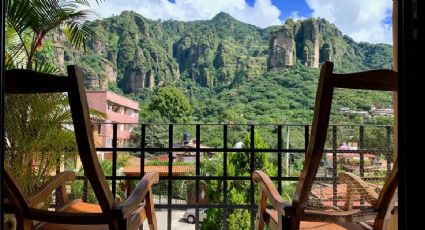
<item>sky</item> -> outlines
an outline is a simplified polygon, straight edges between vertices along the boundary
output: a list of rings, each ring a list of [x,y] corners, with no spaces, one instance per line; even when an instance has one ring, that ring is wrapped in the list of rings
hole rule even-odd
[[[227,12],[239,21],[255,25],[262,28],[274,25],[282,25],[289,18],[300,20],[312,17],[317,17],[324,18],[333,23],[345,34],[351,37],[357,42],[383,43],[392,44],[392,27],[391,22],[392,4],[392,0],[106,0],[98,6],[92,5],[98,18],[102,18],[120,14],[123,10],[131,10],[151,19],[191,21],[196,20],[206,20],[210,19],[220,12]]]

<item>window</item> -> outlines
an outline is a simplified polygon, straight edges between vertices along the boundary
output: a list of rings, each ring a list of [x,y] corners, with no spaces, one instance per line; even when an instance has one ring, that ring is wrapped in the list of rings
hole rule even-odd
[[[112,138],[110,137],[106,137],[106,147],[112,147]]]
[[[134,117],[134,110],[130,109],[129,108],[127,114],[132,117]]]
[[[108,103],[108,110],[111,111],[118,112],[119,110],[119,106],[113,103]]]

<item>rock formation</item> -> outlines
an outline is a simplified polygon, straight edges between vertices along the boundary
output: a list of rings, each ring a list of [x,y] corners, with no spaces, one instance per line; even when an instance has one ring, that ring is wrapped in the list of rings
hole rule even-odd
[[[284,27],[274,32],[271,36],[270,41],[270,45],[268,61],[267,65],[269,70],[284,70],[294,65],[295,59],[295,54],[296,48],[295,46],[294,27],[291,21],[287,20]]]
[[[284,26],[273,32],[270,38],[268,64],[268,70],[273,71],[285,70],[294,65],[297,60],[309,67],[317,68],[319,67],[320,53],[320,34],[318,29],[317,22],[313,19],[311,19],[299,22],[295,22],[291,19],[287,19]]]

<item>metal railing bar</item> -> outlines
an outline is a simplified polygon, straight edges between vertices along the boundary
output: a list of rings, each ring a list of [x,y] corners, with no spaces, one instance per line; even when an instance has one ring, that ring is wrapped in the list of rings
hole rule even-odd
[[[254,171],[255,163],[255,127],[256,126],[252,125],[250,127],[250,177],[251,179]],[[254,184],[252,180],[250,180],[250,193],[249,195],[250,199],[250,203],[252,207],[253,206],[255,202],[254,199]],[[251,206],[250,210],[250,229],[254,229],[255,218],[255,214],[253,209]]]
[[[196,176],[199,176],[200,174],[200,150],[199,152],[200,146],[201,136],[200,125],[196,125],[196,169]],[[197,207],[196,205],[195,212],[195,229],[199,229],[199,193],[200,193],[199,189],[200,183],[199,178],[196,178],[195,182],[196,186],[195,190],[196,192],[195,200]]]
[[[277,148],[269,149],[253,149],[255,150],[247,149],[236,149],[228,148],[230,149],[218,148],[200,148],[199,151],[202,152],[248,152],[253,151],[256,153],[276,153],[280,152],[285,153],[285,152],[296,153],[305,153],[306,149],[284,149],[278,150]],[[152,152],[176,152],[187,151],[186,148],[142,148],[116,147],[118,148],[96,148],[97,151],[111,151],[115,150],[118,152],[137,152],[141,151]],[[338,153],[361,153],[361,152],[370,154],[377,153],[384,153],[392,151],[388,149],[368,149],[346,150],[341,150],[325,149],[323,153],[332,153],[335,151]]]
[[[278,129],[277,146],[278,150],[277,154],[277,165],[278,163],[277,173],[278,181],[281,181],[282,179],[282,141],[282,126],[280,125],[278,125]],[[282,191],[282,183],[279,182],[278,185],[278,191],[281,195]],[[288,167],[288,165],[285,166]]]
[[[183,124],[179,123],[148,123],[144,122],[140,123],[128,122],[122,122],[122,124],[144,124],[148,126],[167,126],[171,125],[176,126],[194,126],[198,125],[207,126],[221,126],[225,125],[232,126],[247,126],[251,125],[262,126],[266,126],[277,127],[278,125],[294,127],[298,127],[311,126],[311,124],[295,123],[248,123],[250,124],[244,123],[246,124],[238,123],[187,123]],[[335,124],[329,123],[329,127],[333,126],[342,127],[358,127],[362,125],[360,124]],[[381,125],[375,124],[367,124],[367,127],[394,127],[394,125],[388,124]],[[114,122],[99,122],[93,121],[92,124],[114,124]]]
[[[364,177],[365,168],[364,153],[362,152],[360,152],[360,163],[359,167],[360,177]],[[359,147],[360,149],[364,149],[364,126],[360,126],[359,129]],[[362,195],[360,199],[360,204],[363,205],[364,203],[364,199]]]
[[[145,162],[145,151],[141,151],[140,156],[140,176],[142,177],[144,176]],[[141,138],[140,145],[143,149],[145,147],[146,143],[146,125],[144,124],[142,124],[141,129]]]
[[[332,172],[333,198],[333,205],[336,206],[337,206],[337,199],[336,201],[337,195],[337,184],[338,180],[337,175],[337,128],[336,126],[332,126],[332,141],[333,153],[332,151],[333,157],[333,168]],[[325,170],[325,174],[327,173]]]
[[[171,205],[172,203],[172,180],[169,178],[172,178],[172,169],[173,157],[173,153],[174,152],[170,151],[168,153],[168,178],[167,201],[168,205]],[[173,124],[170,124],[168,130],[169,130],[168,139],[168,149],[172,149],[173,147]],[[167,212],[167,229],[170,230],[172,229],[172,225],[171,222],[172,216],[171,209],[168,209]]]
[[[224,149],[227,149],[228,143],[228,125],[224,125],[223,128],[223,145]],[[223,177],[228,178],[227,165],[227,151],[224,151],[223,154]],[[226,206],[228,202],[227,189],[228,191],[227,186],[228,185],[227,180],[223,180],[223,201]],[[228,209],[224,209],[223,212],[223,224],[224,230],[227,230],[228,228],[227,218],[228,214]]]
[[[155,152],[164,152],[169,151],[176,152],[187,151],[187,148],[152,148],[130,147],[117,147],[116,149],[117,151],[128,152],[136,152],[140,151]],[[252,150],[248,149],[244,149],[242,148],[240,149],[230,148],[226,149],[222,148],[200,148],[199,151],[202,152],[248,152]],[[275,148],[271,149],[254,149],[254,152],[277,152],[279,151]],[[283,149],[280,151],[285,152],[297,152],[301,153],[305,152],[305,149]],[[103,147],[101,148],[96,148],[97,151],[110,151],[115,150],[112,148]]]
[[[116,174],[117,167],[116,169],[117,159],[117,123],[114,123],[113,126],[113,130],[112,149],[112,176],[114,179],[117,175]],[[116,180],[112,180],[112,193],[115,198],[116,195]]]
[[[386,127],[386,140],[387,152],[386,156],[387,160],[387,176],[390,173],[391,169],[392,150],[391,145],[391,129],[388,127]]]
[[[214,176],[174,176],[170,178],[171,177],[165,176],[160,176],[160,180],[197,180],[195,179],[204,180],[211,180],[234,181],[248,181],[252,179],[248,176],[244,177],[240,177],[234,176],[230,177]],[[142,178],[139,176],[116,176],[115,179],[118,180],[139,180]],[[365,181],[369,180],[373,181],[374,180],[384,180],[387,178],[381,177],[360,177]],[[298,181],[300,177],[281,177],[282,181]],[[316,177],[315,180],[318,181],[333,181],[332,177]],[[272,176],[269,178],[273,181],[279,181],[279,178],[276,176]],[[109,176],[105,176],[107,180],[113,180],[114,178],[115,177]],[[77,176],[76,179],[79,180],[84,180],[84,176]]]
[[[216,208],[233,210],[234,209],[254,209],[254,212],[257,208],[257,205],[243,204],[226,204],[228,205],[222,204],[201,204],[197,205],[193,204],[194,205],[184,204],[173,204],[169,205],[165,204],[155,204],[155,209],[159,210],[162,209],[183,210],[185,210],[189,208],[196,208],[197,206],[201,209],[208,208]],[[365,206],[363,206],[353,206],[353,208],[361,208]],[[271,208],[273,206],[269,205],[266,207]]]

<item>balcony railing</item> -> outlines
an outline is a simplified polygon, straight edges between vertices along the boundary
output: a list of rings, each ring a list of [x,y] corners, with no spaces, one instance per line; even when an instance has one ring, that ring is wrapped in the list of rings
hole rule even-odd
[[[278,124],[156,124],[140,124],[137,133],[130,144],[126,146],[118,146],[117,129],[117,124],[102,124],[113,126],[112,147],[98,147],[97,152],[109,152],[112,156],[112,172],[105,172],[107,180],[111,182],[112,191],[115,197],[119,189],[118,181],[137,181],[144,175],[147,157],[165,153],[168,158],[166,164],[168,170],[165,175],[160,175],[160,184],[167,188],[162,195],[166,198],[166,202],[156,202],[155,206],[157,210],[162,209],[167,210],[167,229],[175,229],[172,225],[172,210],[185,210],[191,208],[195,208],[195,228],[200,229],[199,217],[201,209],[206,208],[223,209],[222,221],[224,229],[228,229],[228,215],[232,210],[239,209],[249,210],[250,216],[250,226],[253,230],[257,203],[255,199],[256,189],[250,177],[256,168],[255,161],[256,154],[266,154],[273,159],[273,165],[276,169],[276,174],[271,176],[272,181],[276,183],[278,191],[282,194],[285,189],[285,183],[290,182],[296,183],[298,176],[296,172],[289,173],[289,168],[295,164],[292,159],[297,159],[302,162],[308,145],[310,129],[310,125]],[[328,140],[325,146],[325,152],[330,157],[324,157],[323,164],[320,168],[325,170],[318,176],[317,180],[332,182],[333,190],[333,196],[337,196],[337,174],[340,166],[338,158],[344,154],[359,155],[353,158],[356,162],[351,170],[358,170],[360,176],[366,180],[383,180],[385,174],[391,170],[392,154],[392,126],[350,125],[329,125]],[[191,151],[195,153],[192,173],[175,175],[173,171],[175,164],[175,153],[188,152],[187,148],[174,146],[181,141],[183,132],[193,133],[196,141]],[[191,204],[175,202],[173,198],[176,192],[173,188],[173,184],[181,181],[194,182],[195,188],[195,201]],[[119,175],[117,164],[118,156],[124,153],[140,158],[138,176]],[[237,204],[229,202],[229,182],[244,181],[247,185],[247,193],[249,193],[249,202]],[[220,201],[201,203],[200,184],[210,181],[216,181],[221,187]],[[201,158],[204,157],[203,161],[208,160],[206,153],[222,154],[222,175],[209,175],[201,171],[202,165]],[[245,154],[249,160],[249,171],[235,175],[229,172],[229,154]],[[365,155],[377,155],[385,163],[382,170],[382,176],[367,174],[368,165],[365,161]],[[259,148],[255,146],[256,140],[256,129],[261,133],[261,137],[267,144],[268,148]],[[338,149],[343,142],[357,142],[357,149]],[[87,199],[87,182],[84,176],[77,179],[85,180],[84,199]],[[228,147],[245,140],[248,146]],[[161,127],[162,133],[154,133],[151,129],[155,127]]]

